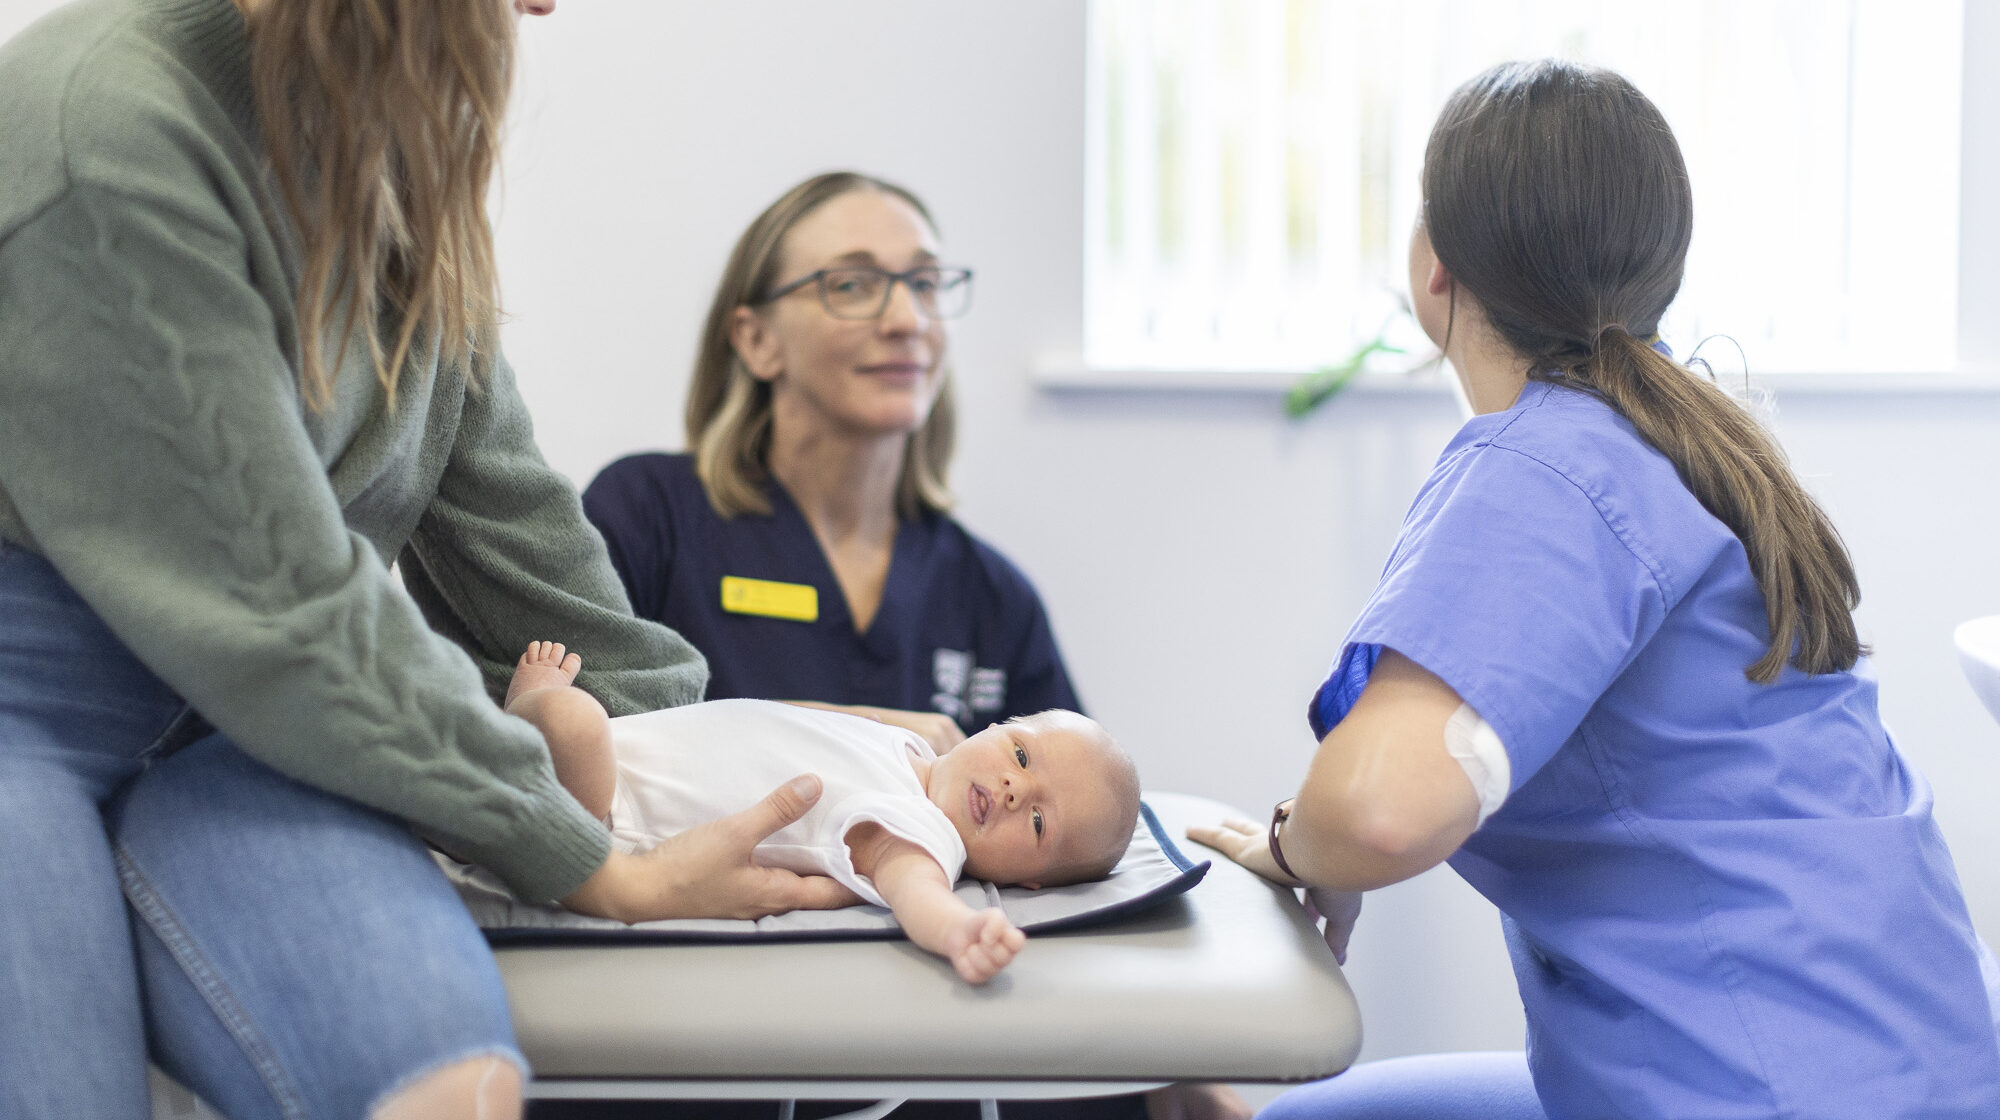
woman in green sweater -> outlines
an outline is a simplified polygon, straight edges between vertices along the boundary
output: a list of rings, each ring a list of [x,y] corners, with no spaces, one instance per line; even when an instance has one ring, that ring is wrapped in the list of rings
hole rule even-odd
[[[492,243],[483,208],[509,77],[516,15],[550,10],[548,0],[91,0],[58,11],[0,48],[0,687],[0,1116],[145,1116],[147,1054],[233,1117],[515,1115],[522,1073],[493,959],[417,837],[494,869],[522,895],[612,917],[747,916],[848,901],[833,883],[753,867],[748,850],[818,795],[811,780],[786,786],[757,808],[638,858],[610,852],[604,829],[559,788],[540,736],[490,702],[519,647],[558,632],[598,652],[579,683],[620,714],[697,700],[706,678],[701,656],[668,629],[636,620],[570,485],[542,461],[496,337]]]

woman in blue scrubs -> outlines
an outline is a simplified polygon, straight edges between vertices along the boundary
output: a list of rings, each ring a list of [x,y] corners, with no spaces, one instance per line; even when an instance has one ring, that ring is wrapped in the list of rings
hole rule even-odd
[[[1476,413],[1445,450],[1410,511],[1385,572],[1309,711],[1321,745],[1297,794],[1266,827],[1239,822],[1196,835],[1271,878],[1337,892],[1374,889],[1447,862],[1501,910],[1528,1023],[1527,1060],[1460,1055],[1381,1064],[1286,1095],[1267,1114],[1285,1117],[2000,1117],[2000,1056],[1976,939],[1924,780],[1898,752],[1877,716],[1876,686],[1850,615],[1859,593],[1841,538],[1789,469],[1777,444],[1732,400],[1649,343],[1681,280],[1693,215],[1687,173],[1666,121],[1634,87],[1610,72],[1544,61],[1501,65],[1452,96],[1429,139],[1410,265],[1416,313],[1458,375]]]
[[[603,534],[638,615],[673,626],[709,658],[708,699],[743,697],[796,701],[855,711],[920,732],[942,753],[964,739],[964,731],[1040,710],[1080,707],[1039,597],[1020,570],[950,517],[946,477],[956,429],[946,322],[969,309],[972,275],[943,259],[929,211],[909,190],[844,171],[805,180],[767,208],[740,237],[716,291],[700,345],[686,408],[687,454],[633,454],[606,467],[584,492],[585,512]],[[1248,1116],[1242,1100],[1224,1086],[1182,1086],[1154,1096],[1157,1112],[1195,1120]],[[1139,1097],[1100,1101],[1007,1103],[1006,1116],[1144,1116]],[[975,1105],[908,1106],[896,1115],[973,1115]]]

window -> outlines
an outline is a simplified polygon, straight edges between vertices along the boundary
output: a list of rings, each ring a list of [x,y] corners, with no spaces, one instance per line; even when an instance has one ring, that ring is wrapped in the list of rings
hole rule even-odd
[[[1663,111],[1679,138],[1694,184],[1696,224],[1686,283],[1662,330],[1678,350],[1713,333],[1734,337],[1757,372],[1947,370],[1957,366],[1963,5],[1957,0],[1722,0],[1640,4],[1618,0],[1092,0],[1088,31],[1085,364],[1122,369],[1297,370],[1337,361],[1386,329],[1407,339],[1412,330],[1399,312],[1423,146],[1436,113],[1454,86],[1498,60],[1555,55],[1611,67],[1631,78]]]

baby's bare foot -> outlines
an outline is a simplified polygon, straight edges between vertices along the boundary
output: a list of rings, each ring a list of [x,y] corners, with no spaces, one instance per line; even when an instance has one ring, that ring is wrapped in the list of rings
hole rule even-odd
[[[561,643],[537,641],[531,643],[518,662],[507,692],[505,703],[509,708],[520,694],[537,689],[571,685],[580,668],[581,662],[579,655],[567,652]]]

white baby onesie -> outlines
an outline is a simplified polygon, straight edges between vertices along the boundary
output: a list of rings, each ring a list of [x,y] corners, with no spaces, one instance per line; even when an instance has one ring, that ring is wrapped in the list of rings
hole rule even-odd
[[[614,841],[623,851],[640,852],[687,828],[749,808],[786,781],[803,773],[816,773],[825,785],[821,799],[803,818],[770,836],[754,852],[758,864],[832,877],[875,905],[887,905],[871,883],[856,873],[843,837],[854,825],[872,821],[929,852],[955,882],[967,857],[963,842],[946,814],[929,800],[909,759],[934,760],[936,755],[916,733],[864,718],[770,701],[731,698],[612,719],[610,730],[619,773],[610,820]]]

